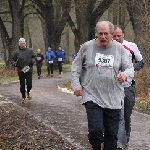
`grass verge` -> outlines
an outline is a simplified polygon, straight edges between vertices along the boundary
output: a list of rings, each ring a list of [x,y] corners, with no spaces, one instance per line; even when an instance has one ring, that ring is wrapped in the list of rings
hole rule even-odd
[[[0,85],[1,83],[10,82],[17,81],[19,80],[17,70],[17,68],[11,67],[7,67],[3,64],[5,63],[0,63]],[[63,71],[65,72],[70,71],[71,65],[69,64],[64,64],[63,67]],[[36,66],[34,64],[33,69],[33,79],[34,79],[38,78]],[[47,67],[48,66],[44,65],[42,67],[42,76],[46,76],[47,74]],[[58,74],[58,70],[56,66],[55,68],[57,69],[54,70],[54,74]]]

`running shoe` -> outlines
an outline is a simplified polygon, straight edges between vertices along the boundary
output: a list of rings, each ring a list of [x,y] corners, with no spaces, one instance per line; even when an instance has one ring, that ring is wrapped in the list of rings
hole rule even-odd
[[[25,103],[25,98],[22,98],[21,101],[21,103]]]
[[[28,100],[31,100],[32,98],[31,94],[29,92],[27,95]]]

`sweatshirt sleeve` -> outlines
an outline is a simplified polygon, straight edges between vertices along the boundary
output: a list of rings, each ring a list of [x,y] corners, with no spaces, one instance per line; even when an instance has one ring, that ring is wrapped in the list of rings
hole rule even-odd
[[[135,61],[137,62],[133,63],[134,69],[136,71],[138,71],[144,67],[144,61],[142,60],[140,61]]]
[[[15,53],[14,53],[12,58],[13,62],[15,61],[16,62],[18,58],[18,54],[16,49]]]
[[[17,62],[18,58],[18,56],[17,49],[13,55],[11,62],[12,65],[16,67]]]
[[[82,68],[83,60],[83,56],[81,51],[79,51],[77,57],[76,55],[76,59],[72,62],[71,71],[71,85],[73,89],[74,90],[79,87],[81,87],[80,80],[79,80],[82,73]]]
[[[133,63],[134,69],[135,71],[139,71],[140,69],[144,67],[144,61],[141,53],[140,52],[140,51],[137,45],[136,44],[131,42],[130,48],[131,47],[134,51],[134,56],[135,62]]]
[[[129,82],[131,82],[134,76],[134,69],[132,61],[129,57],[126,51],[122,48],[122,54],[121,58],[122,56],[121,62],[122,60],[122,69],[121,69],[125,74],[127,78],[126,80]]]

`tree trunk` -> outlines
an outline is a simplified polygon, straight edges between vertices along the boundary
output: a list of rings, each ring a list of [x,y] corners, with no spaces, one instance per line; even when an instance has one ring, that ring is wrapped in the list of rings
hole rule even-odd
[[[66,53],[66,61],[65,59],[66,63],[69,63],[69,59],[70,53],[69,54],[70,50],[69,51],[70,44],[70,40],[69,33],[70,31],[68,23],[66,29],[67,30],[66,33],[66,42],[67,40],[66,45],[65,51]]]
[[[52,0],[47,0],[44,2],[43,3],[39,0],[32,0],[32,3],[35,3],[38,7],[38,13],[39,11],[42,18],[44,21],[44,26],[43,24],[44,29],[43,29],[45,44],[45,48],[46,50],[49,45],[52,49],[56,50],[55,49],[59,46],[60,43],[62,31],[63,31],[66,24],[66,18],[64,16],[63,12],[64,8],[70,10],[71,6],[70,0],[64,1],[65,0],[59,1],[57,0],[53,2]],[[55,10],[54,8],[55,6]],[[57,11],[58,10],[60,11]]]
[[[135,0],[137,1],[131,0],[133,1],[126,0],[127,8],[129,12],[130,19],[132,23],[134,32],[135,32],[135,40],[139,47],[142,54],[144,58],[145,66],[150,66],[150,53],[149,49],[150,41],[150,23],[149,17],[150,17],[148,13],[148,7],[145,1],[146,0]]]
[[[18,42],[20,35],[20,19],[19,15],[20,17],[19,9],[20,3],[19,5],[19,0],[8,0],[9,2],[9,6],[11,11],[12,19],[12,36],[11,40],[12,39],[10,44],[9,47],[9,60],[11,60],[14,52],[17,48],[18,50]]]
[[[116,25],[118,24],[118,4],[118,0],[117,1],[117,2],[113,3],[112,10],[113,8],[113,24]]]
[[[9,48],[10,43],[10,39],[8,33],[4,24],[1,17],[0,18],[0,29],[1,37],[3,45],[4,53],[4,60],[6,65],[8,65],[8,59],[7,55]]]
[[[110,6],[113,2],[115,0],[102,0],[101,3],[100,1],[98,5],[95,9],[94,7],[92,12],[90,11],[86,14],[89,14],[86,16],[88,16],[87,18],[88,22],[87,22],[89,25],[89,30],[87,31],[90,31],[89,34],[88,40],[95,38],[95,26],[97,22],[97,21],[103,14]],[[94,0],[90,1],[92,2]]]
[[[75,8],[77,23],[77,28],[79,32],[79,36],[78,38],[80,39],[78,39],[80,43],[78,46],[86,41],[87,41],[88,37],[88,31],[89,31],[88,27],[89,27],[87,22],[87,18],[86,18],[88,15],[87,9],[88,5],[88,0],[81,0],[83,1],[79,0],[76,0],[75,3]]]

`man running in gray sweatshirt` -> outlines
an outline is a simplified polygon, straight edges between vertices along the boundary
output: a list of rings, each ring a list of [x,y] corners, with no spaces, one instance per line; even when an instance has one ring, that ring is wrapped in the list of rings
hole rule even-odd
[[[114,30],[114,26],[111,22],[107,21],[103,21],[96,24],[96,34],[97,38],[84,43],[82,49],[78,53],[75,59],[72,64],[71,73],[72,78],[71,83],[73,89],[76,96],[82,96],[82,103],[85,107],[87,113],[88,125],[88,132],[89,130],[88,139],[92,146],[93,150],[100,150],[101,145],[104,141],[104,150],[117,150],[117,136],[119,125],[120,115],[122,106],[122,102],[124,99],[124,89],[122,86],[122,82],[127,81],[132,81],[134,74],[134,70],[133,65],[126,52],[121,44],[117,42],[112,40],[112,34]]]

